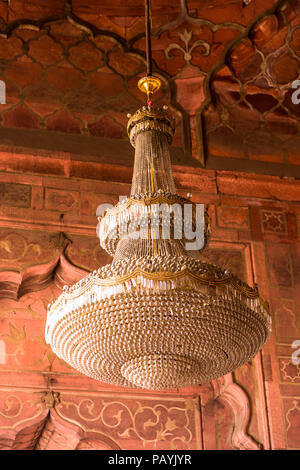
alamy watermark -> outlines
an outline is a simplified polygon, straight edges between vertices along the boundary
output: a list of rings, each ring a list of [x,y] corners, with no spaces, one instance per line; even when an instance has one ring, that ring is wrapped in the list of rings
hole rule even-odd
[[[292,353],[292,355],[291,360],[292,358],[292,364],[296,366],[300,364],[300,340],[295,340],[291,345],[292,348],[296,350]]]
[[[134,239],[142,239],[146,240],[151,238],[155,240],[159,239],[168,240],[172,239],[179,240],[185,240],[185,249],[189,251],[202,249],[205,241],[205,213],[204,204],[195,204],[187,203],[182,205],[177,203],[171,204],[161,203],[163,204],[151,204],[151,211],[150,218],[147,214],[140,216],[134,217],[127,223],[122,223],[122,216],[116,214],[115,226],[119,229],[111,235],[114,240],[125,236]],[[109,203],[105,203],[98,206],[96,214],[101,220],[107,210],[111,209],[115,206]],[[100,236],[100,221],[97,226],[97,235]],[[119,201],[123,201],[126,196],[120,196]]]
[[[0,80],[0,104],[6,104],[6,85],[4,81],[2,80]]]
[[[292,93],[291,98],[293,104],[298,105],[300,102],[300,79],[298,79],[294,81],[291,86],[292,86],[293,90],[294,89],[296,90]]]

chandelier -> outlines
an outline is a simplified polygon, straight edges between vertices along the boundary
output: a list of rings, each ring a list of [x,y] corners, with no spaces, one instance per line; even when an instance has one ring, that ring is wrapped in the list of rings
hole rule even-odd
[[[146,0],[146,27],[148,75],[139,81],[139,88],[147,94],[147,105],[129,117],[127,132],[135,153],[131,194],[100,217],[97,231],[101,246],[114,257],[112,263],[98,269],[70,287],[65,286],[61,295],[49,305],[46,326],[46,340],[56,355],[87,376],[115,385],[156,390],[181,387],[204,383],[234,370],[252,358],[261,348],[269,336],[271,324],[267,306],[260,297],[258,290],[247,285],[231,273],[201,259],[201,253],[209,239],[209,226],[206,212],[202,226],[203,242],[201,249],[189,250],[186,237],[177,234],[184,232],[182,213],[187,206],[191,208],[191,225],[196,231],[197,219],[197,207],[191,201],[176,194],[172,173],[169,149],[174,132],[174,123],[165,106],[161,108],[153,107],[152,96],[160,86],[160,80],[151,74],[151,45],[149,37],[149,0]],[[165,233],[166,214],[169,218],[169,233]]]

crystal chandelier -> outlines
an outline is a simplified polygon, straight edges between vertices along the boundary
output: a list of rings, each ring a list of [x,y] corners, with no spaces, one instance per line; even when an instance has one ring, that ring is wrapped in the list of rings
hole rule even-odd
[[[183,230],[182,210],[188,205],[192,208],[192,227],[197,225],[196,206],[191,201],[176,194],[172,173],[169,149],[174,131],[174,123],[164,106],[161,110],[153,106],[151,96],[160,87],[160,81],[152,75],[149,57],[151,53],[149,37],[149,2],[146,1],[148,75],[139,81],[139,88],[147,94],[147,105],[130,116],[127,129],[130,141],[135,150],[135,156],[131,194],[99,218],[98,231],[101,246],[114,257],[112,263],[98,269],[70,287],[65,287],[60,297],[49,306],[46,328],[46,340],[58,356],[84,374],[104,382],[121,386],[158,390],[204,383],[230,372],[242,365],[255,355],[267,340],[271,326],[267,305],[260,298],[257,288],[251,288],[229,272],[202,260],[200,250],[189,251],[186,247],[186,239],[174,235],[176,226]],[[203,225],[204,238],[203,249],[209,237],[208,221],[206,216]],[[169,237],[164,234],[165,213],[169,216],[170,226]]]

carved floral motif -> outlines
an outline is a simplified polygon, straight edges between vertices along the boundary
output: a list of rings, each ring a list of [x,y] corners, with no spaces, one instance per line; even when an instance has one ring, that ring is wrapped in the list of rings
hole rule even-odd
[[[69,397],[61,396],[61,402],[56,407],[56,411],[60,417],[68,421],[80,423],[86,431],[95,429],[114,440],[125,450],[127,441],[134,442],[137,449],[197,449],[199,444],[197,437],[200,424],[197,420],[198,400],[191,398],[179,398],[159,396],[159,399],[140,397],[125,398],[121,396],[117,396],[113,399],[107,396],[91,397]]]
[[[185,46],[184,48],[177,43],[173,43],[169,44],[165,51],[165,55],[168,60],[172,60],[172,56],[170,56],[170,52],[175,49],[177,49],[183,53],[184,59],[188,65],[192,58],[192,53],[195,48],[200,47],[201,49],[201,55],[205,56],[209,55],[210,51],[210,44],[204,40],[201,39],[194,42],[191,42],[193,31],[187,31],[185,28],[183,32],[178,32],[178,36]],[[190,41],[192,44],[190,45]]]
[[[285,213],[281,211],[277,211],[263,210],[262,212],[261,210],[261,215],[262,231],[266,233],[270,232],[271,233],[287,234],[287,225]]]
[[[280,358],[279,362],[280,366],[280,372],[283,382],[292,383],[300,383],[300,364],[296,365],[292,363],[291,359]]]
[[[229,405],[233,413],[234,421],[233,432],[231,438],[233,447],[242,450],[257,450],[261,448],[261,445],[254,440],[247,432],[247,428],[249,423],[251,412],[249,400],[244,390],[237,384],[233,382],[232,374],[227,375],[214,381],[213,382],[215,390],[215,396]]]

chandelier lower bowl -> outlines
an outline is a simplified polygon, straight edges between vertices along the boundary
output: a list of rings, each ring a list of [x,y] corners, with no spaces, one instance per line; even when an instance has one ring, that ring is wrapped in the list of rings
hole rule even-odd
[[[175,388],[204,383],[232,371],[253,357],[265,342],[269,334],[269,321],[263,314],[251,309],[242,298],[231,298],[220,295],[210,296],[191,290],[174,289],[158,293],[136,292],[118,294],[91,304],[85,311],[75,309],[61,318],[53,319],[48,334],[53,351],[74,368],[93,378],[115,385],[155,390]]]
[[[156,387],[159,382],[161,388],[162,387],[167,389],[177,387],[179,383],[188,383],[192,381],[195,376],[199,376],[200,372],[200,364],[188,357],[184,357],[174,354],[157,355],[153,354],[134,358],[122,365],[120,369],[122,376],[130,383],[137,387],[152,389]],[[165,371],[169,371],[168,375]]]

